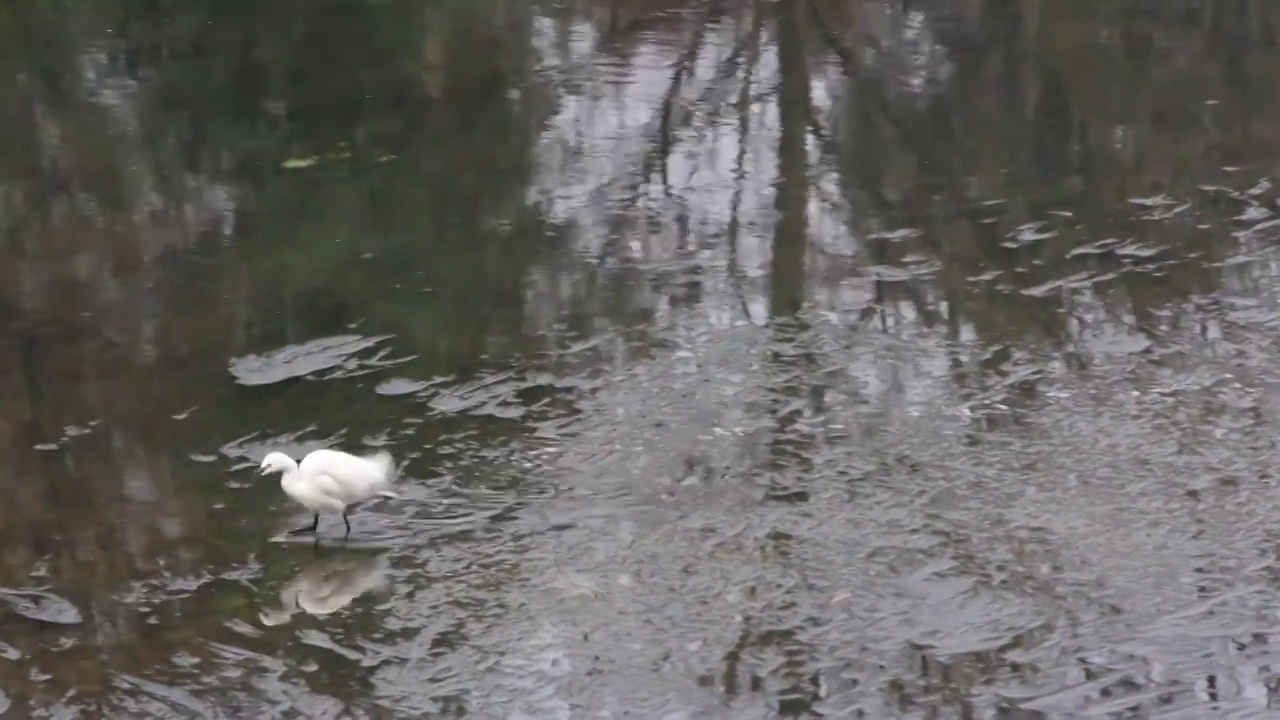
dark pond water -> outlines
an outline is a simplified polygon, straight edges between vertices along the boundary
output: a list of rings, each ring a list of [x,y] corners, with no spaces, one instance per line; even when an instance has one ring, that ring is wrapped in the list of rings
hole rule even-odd
[[[20,3],[0,8],[0,442],[0,716],[16,718],[975,718],[990,719],[1278,717],[1280,612],[1280,206],[1280,7],[1265,0],[885,0],[466,2],[106,0],[95,3]],[[253,467],[272,448],[295,455],[320,446],[390,449],[405,464],[404,502],[378,501],[356,511],[348,543],[331,517],[318,542],[277,540],[306,517]]]

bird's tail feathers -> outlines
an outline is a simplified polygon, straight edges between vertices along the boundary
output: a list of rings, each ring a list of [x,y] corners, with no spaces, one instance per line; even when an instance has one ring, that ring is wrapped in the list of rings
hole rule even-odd
[[[378,465],[388,485],[398,480],[399,473],[399,469],[390,453],[385,451],[381,451],[374,454],[367,456],[368,460]]]
[[[382,482],[378,484],[381,489],[374,490],[374,494],[391,499],[403,499],[403,496],[391,490],[387,489],[399,479],[399,468],[390,453],[385,451],[380,451],[371,455],[366,456],[367,460],[377,465],[382,476]]]

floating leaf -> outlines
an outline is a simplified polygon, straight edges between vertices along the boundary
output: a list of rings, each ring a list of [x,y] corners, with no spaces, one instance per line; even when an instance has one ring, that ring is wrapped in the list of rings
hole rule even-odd
[[[356,335],[341,335],[312,340],[307,342],[282,348],[263,355],[249,355],[232,359],[229,365],[229,370],[239,384],[251,386],[271,384],[342,366],[354,354],[392,337],[391,335],[368,337]]]
[[[0,600],[6,601],[16,613],[32,620],[45,623],[67,625],[74,625],[83,622],[83,617],[80,611],[69,601],[52,593],[34,590],[20,590],[0,589]]]
[[[412,394],[420,391],[428,387],[429,383],[425,381],[419,381],[402,378],[390,378],[378,384],[375,388],[375,392],[380,395],[389,396],[396,396]]]
[[[285,169],[298,169],[310,167],[315,165],[321,160],[320,156],[313,156],[305,158],[290,158],[281,163],[281,167]]]

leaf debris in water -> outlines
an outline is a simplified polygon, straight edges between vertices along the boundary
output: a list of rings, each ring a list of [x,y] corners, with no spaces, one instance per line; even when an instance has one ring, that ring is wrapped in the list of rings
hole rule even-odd
[[[284,169],[301,169],[314,166],[323,160],[338,160],[347,159],[353,157],[353,153],[349,151],[339,151],[330,153],[305,157],[287,159],[281,163],[280,167]],[[380,163],[387,156],[379,158]]]
[[[320,156],[312,156],[305,158],[290,158],[281,163],[281,167],[285,169],[299,169],[313,166],[321,160]]]
[[[73,625],[81,623],[83,619],[81,612],[69,601],[46,591],[0,589],[0,599],[6,601],[17,614],[32,620],[45,623],[65,625]]]
[[[377,394],[387,396],[395,396],[411,394],[418,392],[428,387],[429,383],[425,381],[419,381],[402,378],[390,378],[378,384],[374,390]]]
[[[229,364],[229,370],[239,384],[253,386],[277,383],[292,378],[303,377],[322,370],[327,370],[347,364],[353,354],[371,347],[392,337],[388,335],[369,337],[354,335],[341,335],[315,339],[304,343],[287,346],[261,355],[252,354],[232,359]]]

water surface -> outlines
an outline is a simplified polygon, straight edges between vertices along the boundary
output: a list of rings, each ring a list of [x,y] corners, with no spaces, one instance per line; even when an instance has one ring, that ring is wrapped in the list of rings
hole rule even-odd
[[[1280,601],[1275,512],[1280,411],[1277,168],[1280,13],[1264,2],[810,2],[309,2],[20,4],[0,13],[0,225],[0,476],[9,498],[0,508],[0,714],[41,718],[1137,718],[1272,717],[1279,682],[1269,647]],[[317,447],[387,448],[405,462],[404,503],[375,501],[354,514],[348,543],[336,518],[321,522],[319,543],[275,539],[305,517],[253,468],[273,448],[298,456]]]

